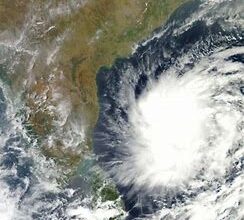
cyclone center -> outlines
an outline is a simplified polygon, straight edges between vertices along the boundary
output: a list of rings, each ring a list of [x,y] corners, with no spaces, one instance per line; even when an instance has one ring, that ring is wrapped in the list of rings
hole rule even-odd
[[[139,171],[138,182],[142,182],[147,180],[154,180],[152,184],[167,185],[173,186],[182,183],[194,177],[201,168],[201,162],[204,158],[203,149],[205,146],[208,120],[211,110],[208,106],[209,102],[208,90],[202,85],[205,80],[201,77],[187,76],[179,77],[172,75],[165,75],[158,83],[150,88],[147,93],[143,94],[136,104],[131,114],[131,119],[134,130],[134,138],[136,147],[132,148],[137,151],[132,154],[135,155],[135,165]]]

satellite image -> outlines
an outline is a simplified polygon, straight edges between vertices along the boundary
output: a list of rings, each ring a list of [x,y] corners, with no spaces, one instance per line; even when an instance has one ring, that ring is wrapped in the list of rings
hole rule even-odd
[[[244,0],[0,0],[0,220],[244,220]]]

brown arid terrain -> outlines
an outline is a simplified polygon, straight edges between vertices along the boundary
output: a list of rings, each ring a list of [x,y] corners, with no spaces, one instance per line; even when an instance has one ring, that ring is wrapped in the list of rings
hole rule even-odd
[[[70,1],[64,0],[0,0],[0,41],[4,44],[8,44],[17,49],[15,53],[19,58],[13,66],[15,71],[7,76],[3,75],[0,78],[8,82],[13,91],[20,93],[27,108],[25,123],[31,134],[37,137],[43,153],[48,158],[52,158],[65,174],[69,176],[74,173],[83,156],[91,153],[92,145],[92,131],[97,119],[99,109],[97,97],[96,82],[96,74],[100,67],[112,65],[116,58],[127,56],[131,53],[136,44],[148,36],[156,28],[163,24],[174,9],[187,0],[74,0]]]

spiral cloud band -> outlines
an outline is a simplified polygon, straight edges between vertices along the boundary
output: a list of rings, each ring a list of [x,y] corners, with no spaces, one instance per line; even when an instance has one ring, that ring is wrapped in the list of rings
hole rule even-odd
[[[242,150],[237,148],[243,139],[243,132],[242,128],[243,118],[243,105],[244,97],[240,89],[240,83],[243,79],[243,74],[244,69],[243,65],[229,61],[225,61],[225,55],[232,52],[227,50],[225,53],[220,53],[210,57],[197,63],[196,67],[181,76],[177,76],[177,70],[171,69],[160,78],[159,82],[152,84],[146,93],[141,96],[131,110],[129,115],[133,130],[133,138],[129,149],[131,156],[124,165],[124,172],[121,172],[120,181],[126,184],[132,182],[139,186],[145,184],[150,188],[158,185],[168,187],[185,187],[190,184],[196,185],[194,178],[201,176],[201,180],[209,181],[225,175],[238,157]],[[243,48],[235,48],[235,51],[244,52]],[[228,71],[236,73],[228,75]],[[125,171],[130,169],[131,173]],[[127,173],[124,177],[122,173]]]
[[[243,214],[243,201],[244,195],[241,189],[243,184],[244,132],[244,34],[243,30],[244,24],[243,14],[244,8],[242,1],[193,1],[183,6],[172,15],[165,27],[157,29],[150,38],[139,44],[130,58],[117,60],[111,69],[102,69],[97,77],[100,105],[100,113],[94,136],[95,152],[101,165],[114,179],[124,199],[126,208],[129,213],[128,219],[187,219],[200,220],[205,212],[205,219],[240,219]]]

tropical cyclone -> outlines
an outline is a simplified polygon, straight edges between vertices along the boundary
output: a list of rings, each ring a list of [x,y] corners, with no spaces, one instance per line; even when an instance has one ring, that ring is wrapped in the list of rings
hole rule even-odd
[[[206,220],[227,219],[241,219],[243,215],[243,164],[244,123],[243,119],[244,96],[243,92],[244,82],[244,35],[243,31],[244,25],[243,11],[244,7],[242,1],[192,1],[176,11],[169,20],[166,26],[156,31],[153,36],[142,43],[130,58],[118,60],[112,68],[101,70],[97,79],[99,91],[100,113],[94,136],[95,151],[98,156],[100,163],[116,182],[120,191],[124,196],[126,207],[130,214],[129,219],[202,219],[203,212]],[[210,210],[207,214],[204,210]]]

